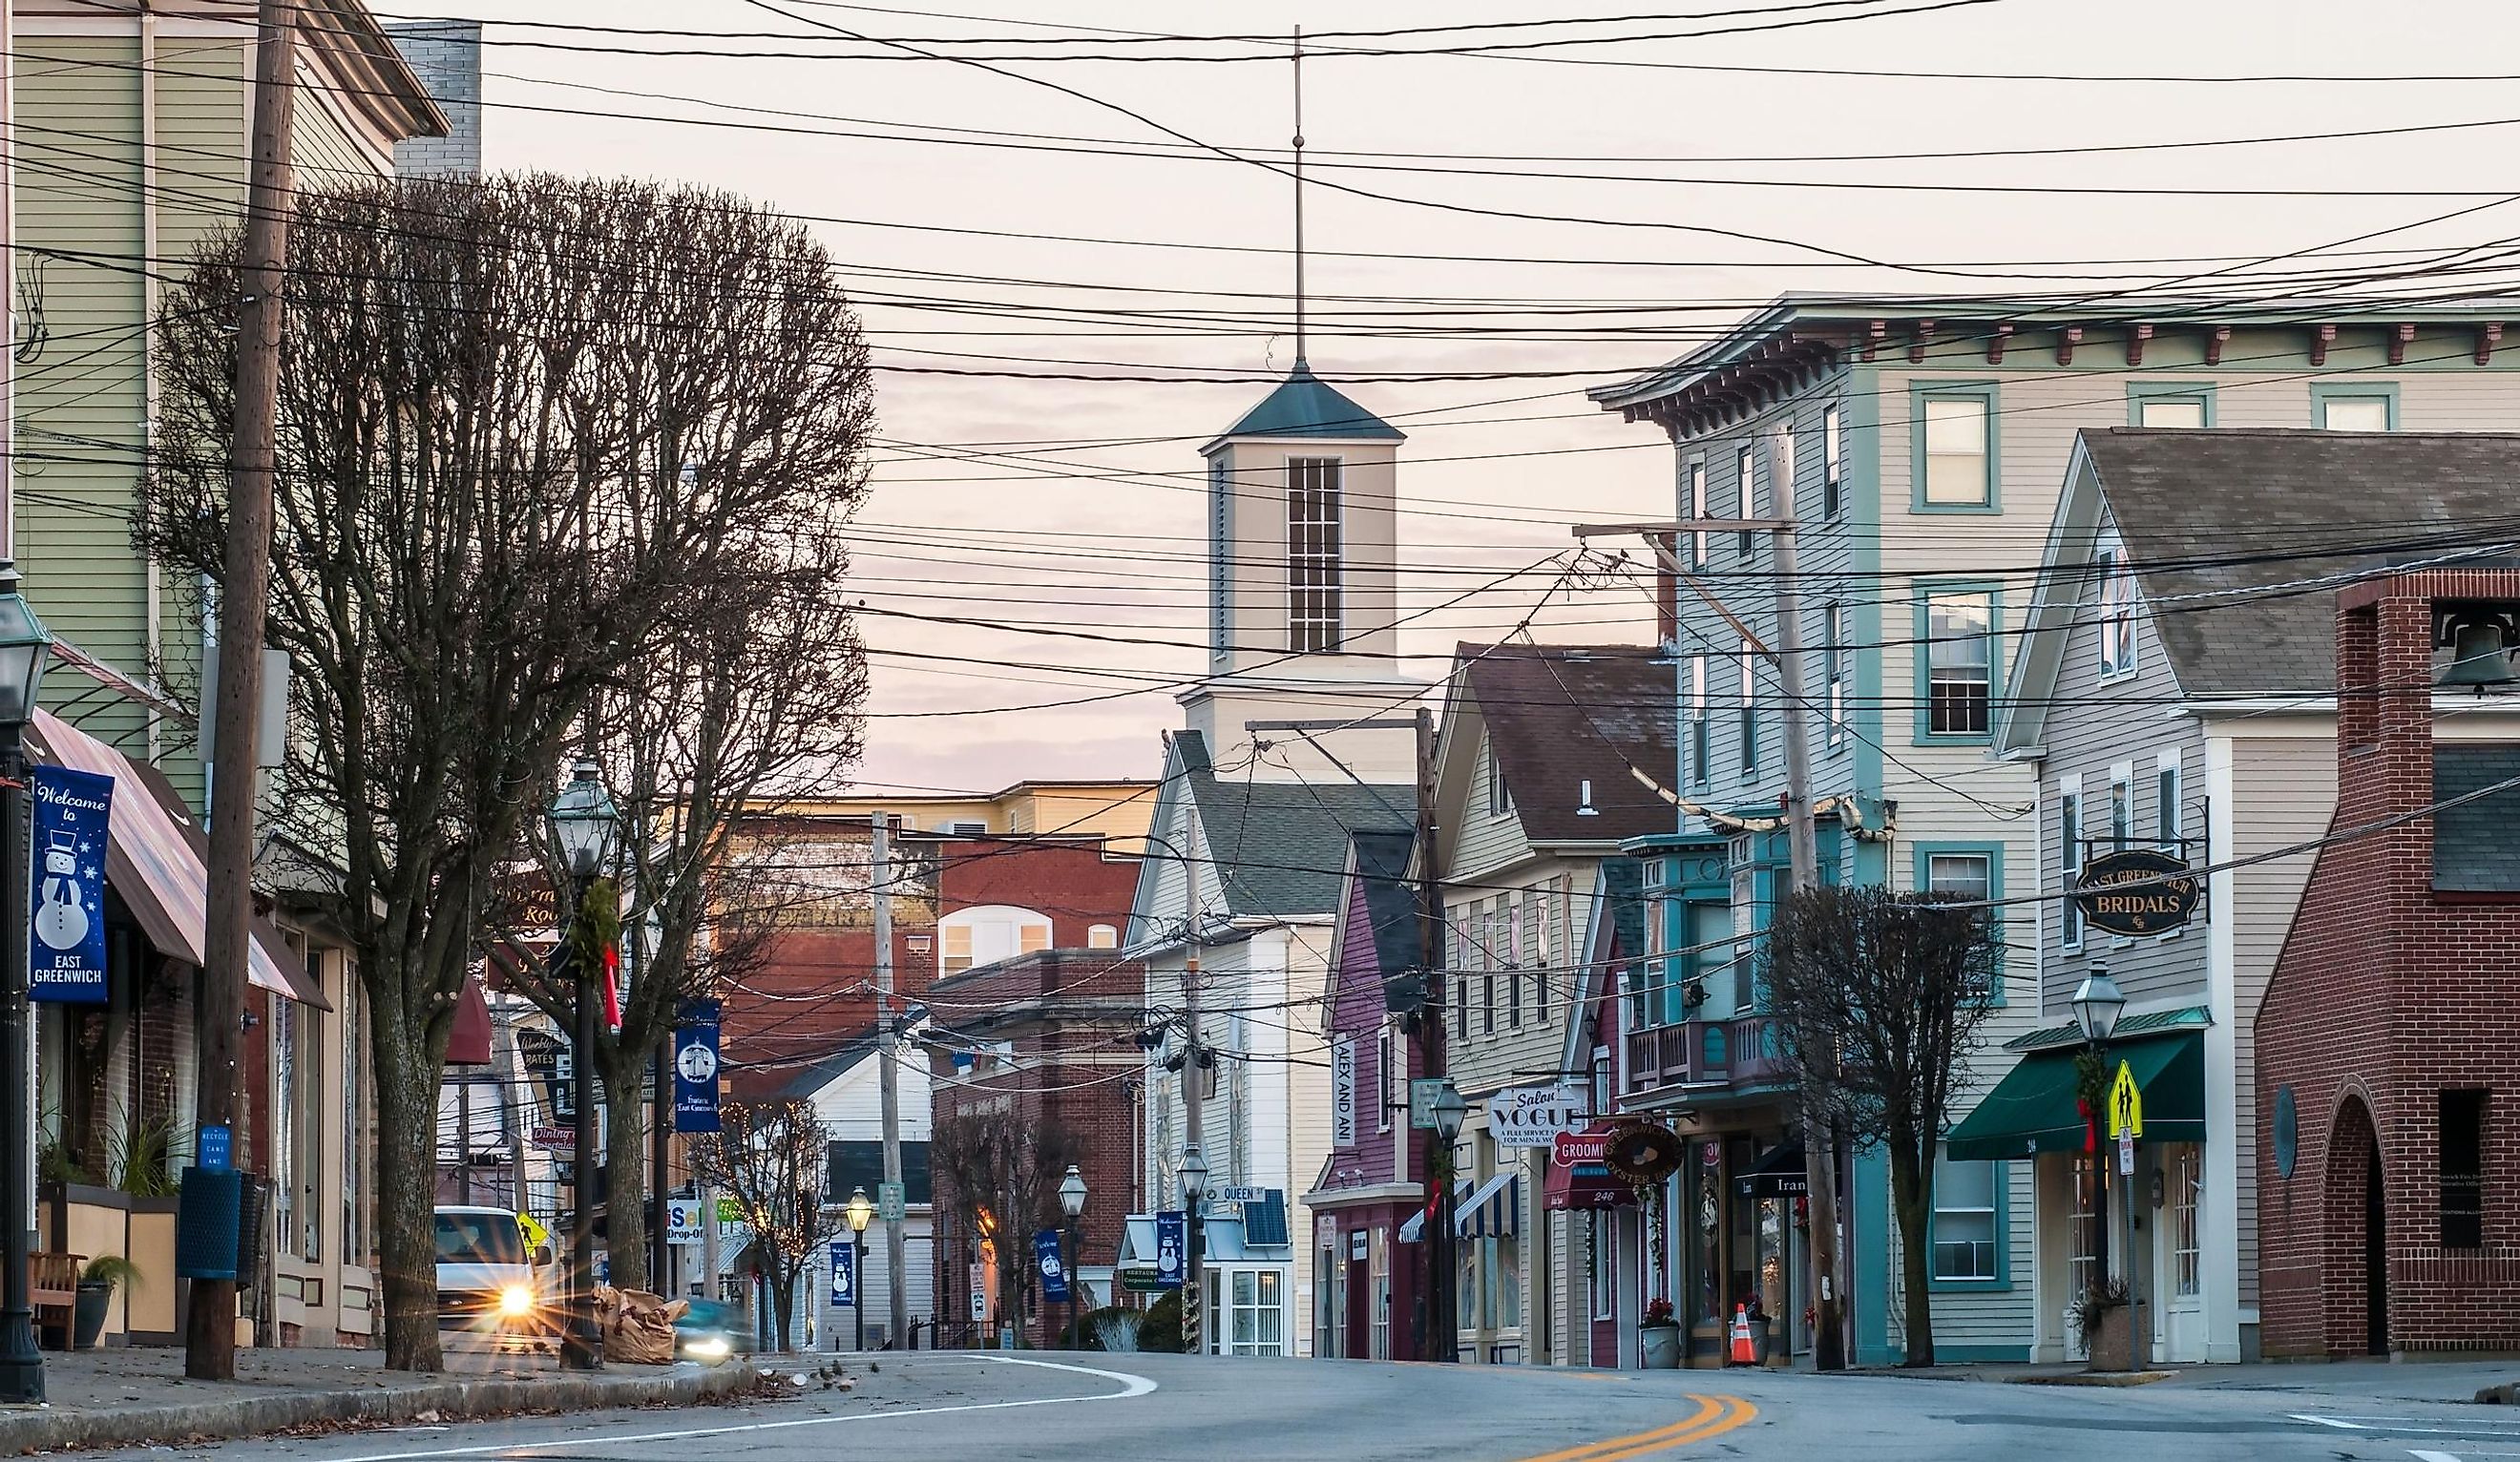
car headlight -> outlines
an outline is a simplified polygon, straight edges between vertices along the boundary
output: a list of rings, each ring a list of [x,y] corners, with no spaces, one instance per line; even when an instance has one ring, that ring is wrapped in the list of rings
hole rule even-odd
[[[535,1307],[535,1297],[530,1287],[523,1285],[512,1285],[505,1287],[499,1294],[498,1307],[501,1314],[507,1316],[521,1316],[532,1312]]]
[[[731,1352],[731,1346],[726,1338],[719,1336],[706,1336],[691,1340],[686,1347],[686,1352],[696,1358],[714,1361],[725,1359]]]

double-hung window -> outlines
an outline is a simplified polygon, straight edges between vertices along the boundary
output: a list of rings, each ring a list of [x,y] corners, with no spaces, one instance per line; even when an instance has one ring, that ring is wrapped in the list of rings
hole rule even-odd
[[[1840,416],[1838,406],[1830,405],[1822,412],[1823,461],[1823,517],[1832,521],[1842,512],[1843,501]]]
[[[1503,818],[1512,815],[1513,809],[1509,788],[1504,775],[1501,762],[1492,737],[1486,747],[1488,817]]]
[[[1707,694],[1707,657],[1701,654],[1692,657],[1690,699],[1690,774],[1695,784],[1704,785],[1710,780],[1711,765]]]
[[[1756,514],[1755,448],[1745,445],[1736,451],[1736,500],[1738,516],[1745,518]],[[1752,553],[1755,535],[1747,530],[1736,533],[1736,556],[1747,556]]]
[[[2104,680],[2133,672],[2138,666],[2136,624],[2137,585],[2122,544],[2113,538],[2101,542],[2093,561],[2098,583],[2097,624],[2100,673]]]
[[[1333,458],[1291,458],[1286,463],[1287,488],[1288,649],[1298,653],[1338,651],[1342,644],[1342,553],[1341,462]]]
[[[2059,850],[2058,861],[2064,886],[2070,889],[2079,876],[2083,859],[2080,787],[2078,782],[2067,787],[2059,796]],[[2084,940],[2084,924],[2080,904],[2071,897],[2058,900],[2061,922],[2061,947],[2067,951],[2080,950]]]
[[[1845,741],[1845,704],[1846,655],[1843,609],[1840,604],[1832,602],[1825,605],[1823,616],[1823,650],[1826,686],[1827,744],[1832,751],[1841,748]]]
[[[2113,851],[2127,849],[2134,844],[2133,773],[2131,764],[2122,764],[2112,769],[2109,795],[2109,834]]]
[[[1756,651],[1746,636],[1740,642],[1738,734],[1741,771],[1746,774],[1755,773],[1759,765],[1758,726],[1753,657]]]
[[[1691,460],[1687,468],[1688,501],[1688,516],[1703,521],[1708,515],[1706,465],[1703,460]],[[1690,560],[1693,567],[1704,568],[1708,555],[1708,535],[1703,531],[1693,531],[1690,536]]]
[[[1993,594],[1982,591],[1935,591],[1925,600],[1928,676],[1927,732],[1935,736],[1972,737],[1986,735],[1990,731],[1993,667]]]
[[[1931,1278],[1937,1282],[1991,1283],[2000,1279],[1999,1257],[1998,1165],[1991,1162],[1960,1162],[1938,1156],[1934,1175],[1934,1208],[1931,1222]]]
[[[2156,769],[2155,793],[2156,836],[2161,851],[2178,857],[2182,853],[2183,825],[2182,807],[2182,769],[2174,754],[2165,754]]]
[[[1983,509],[1995,506],[1992,389],[1922,393],[1919,401],[1918,421],[1922,434],[1921,478],[1917,499],[1924,509]]]

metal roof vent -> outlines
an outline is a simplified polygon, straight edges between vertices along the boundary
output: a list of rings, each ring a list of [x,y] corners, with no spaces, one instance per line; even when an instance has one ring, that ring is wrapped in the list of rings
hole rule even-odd
[[[1576,813],[1577,817],[1598,817],[1598,811],[1593,804],[1593,783],[1590,778],[1580,780],[1579,807]]]

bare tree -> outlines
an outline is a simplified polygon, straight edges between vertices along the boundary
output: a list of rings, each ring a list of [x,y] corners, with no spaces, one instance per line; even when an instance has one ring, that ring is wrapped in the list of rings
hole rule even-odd
[[[323,910],[346,934],[368,999],[378,1099],[379,1233],[389,1366],[438,1369],[430,1179],[436,1095],[458,993],[481,942],[483,908],[596,691],[712,613],[726,585],[751,583],[765,547],[829,537],[859,490],[872,409],[863,343],[826,254],[800,228],[713,194],[526,175],[478,183],[402,181],[299,198],[292,234],[269,640],[294,662],[292,744],[275,820],[338,860],[343,875]],[[161,435],[134,535],[181,586],[217,582],[226,505],[233,335],[221,323],[239,288],[234,236],[216,240],[168,297],[160,324]]]
[[[1025,1109],[1013,1095],[983,1096],[931,1119],[930,1162],[937,1202],[951,1225],[970,1237],[972,1250],[989,1243],[999,1262],[1001,1313],[1022,1330],[1027,1312],[1032,1236],[1039,1227],[1057,1227],[1065,1222],[1057,1190],[1068,1165],[1082,1158],[1082,1142],[1073,1129],[1052,1113]]]
[[[866,689],[865,660],[846,607],[830,590],[845,569],[844,553],[832,538],[770,544],[720,588],[703,618],[621,670],[621,687],[604,696],[597,736],[625,825],[624,989],[618,1030],[599,1032],[596,1058],[608,1098],[607,1243],[615,1285],[650,1288],[642,1083],[673,1029],[680,1003],[730,988],[761,962],[772,929],[764,908],[779,892],[729,853],[746,814],[803,785],[834,779],[858,758],[862,724],[856,713]],[[564,1025],[574,992],[555,984],[542,967],[514,970],[511,984]]]
[[[1859,1141],[1878,1141],[1886,1150],[1902,1245],[1907,1366],[1933,1365],[1929,1251],[1935,1156],[2002,975],[2002,950],[1989,909],[1947,907],[1931,893],[1896,894],[1877,886],[1805,889],[1778,907],[1762,957],[1768,1006],[1777,1018],[1802,1104],[1823,1130],[1836,1125]]]
[[[825,1204],[823,1190],[831,1132],[808,1104],[793,1100],[731,1105],[721,1111],[721,1131],[696,1139],[692,1149],[695,1171],[741,1206],[750,1234],[749,1254],[767,1281],[776,1314],[776,1344],[782,1351],[792,1349],[792,1314],[796,1287],[820,1246],[841,1231],[844,1221],[837,1209]]]

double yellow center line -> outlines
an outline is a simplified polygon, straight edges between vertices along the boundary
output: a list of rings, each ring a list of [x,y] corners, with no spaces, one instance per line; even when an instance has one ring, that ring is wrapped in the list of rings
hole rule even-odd
[[[1737,1397],[1689,1396],[1696,1409],[1683,1420],[1655,1430],[1597,1441],[1522,1460],[1525,1462],[1623,1462],[1678,1446],[1709,1440],[1741,1427],[1758,1415],[1755,1407]]]

